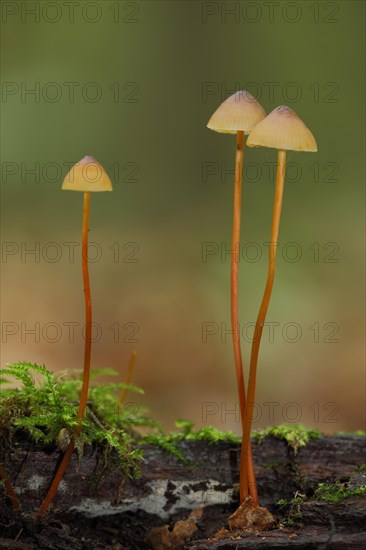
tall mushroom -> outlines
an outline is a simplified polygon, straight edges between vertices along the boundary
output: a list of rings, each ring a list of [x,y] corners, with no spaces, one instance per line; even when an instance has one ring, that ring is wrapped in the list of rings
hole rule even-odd
[[[317,152],[317,146],[314,136],[293,110],[286,106],[279,106],[257,125],[251,133],[246,144],[251,147],[260,146],[278,149],[278,160],[271,236],[269,256],[269,265],[266,286],[256,322],[251,352],[247,397],[246,412],[243,433],[242,458],[246,464],[250,458],[248,450],[248,444],[250,437],[253,415],[256,385],[257,363],[262,333],[271,295],[275,275],[277,243],[283,195],[286,159],[286,150],[297,151]],[[243,475],[247,475],[245,468]]]
[[[240,340],[238,305],[238,267],[240,255],[240,234],[242,178],[244,134],[249,134],[254,127],[265,117],[265,111],[250,93],[246,91],[238,91],[223,102],[214,113],[207,124],[208,128],[221,133],[236,134],[236,148],[234,194],[234,202],[232,240],[231,275],[231,320],[233,340],[234,357],[239,398],[242,428],[244,426],[246,400]],[[241,501],[248,496],[249,488],[253,501],[257,502],[257,493],[250,441],[248,440],[246,457],[250,457],[245,477],[241,468],[240,475],[240,495]]]
[[[92,307],[89,278],[88,265],[88,243],[89,217],[91,192],[112,191],[112,184],[106,172],[100,163],[90,156],[86,156],[71,168],[64,180],[61,189],[66,190],[83,192],[82,248],[82,268],[85,303],[85,333],[84,362],[82,386],[77,417],[80,421],[84,418],[88,395],[90,376],[92,319]],[[38,513],[38,517],[44,516],[48,509],[55,495],[60,482],[71,458],[74,446],[74,440],[72,439],[65,453],[48,492],[42,504]],[[80,425],[76,429],[76,434],[80,433]]]
[[[64,180],[61,189],[66,190],[83,192],[83,210],[82,233],[82,269],[84,289],[85,305],[85,336],[84,359],[83,379],[78,414],[80,420],[84,417],[88,394],[90,375],[91,347],[92,315],[92,308],[88,267],[88,243],[89,217],[91,192],[113,191],[112,185],[109,177],[100,163],[90,156],[86,156],[71,168]]]

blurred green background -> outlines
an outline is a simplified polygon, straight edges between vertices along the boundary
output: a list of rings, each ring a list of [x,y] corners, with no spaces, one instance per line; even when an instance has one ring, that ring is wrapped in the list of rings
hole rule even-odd
[[[131,351],[139,352],[134,382],[146,390],[141,402],[170,429],[178,417],[240,432],[230,331],[230,255],[224,252],[230,248],[235,137],[209,131],[205,124],[218,105],[237,89],[248,89],[269,112],[281,103],[291,106],[312,130],[318,142],[319,153],[290,153],[281,226],[276,280],[267,319],[273,330],[265,331],[260,354],[255,427],[296,420],[329,432],[362,428],[364,420],[364,158],[365,152],[364,21],[365,3],[357,1],[317,2],[253,2],[145,1],[122,2],[105,0],[97,2],[2,2],[2,303],[1,310],[2,332],[1,364],[22,360],[44,363],[51,369],[81,368],[83,357],[82,329],[84,312],[80,258],[82,195],[61,191],[61,183],[69,165],[90,154],[101,162],[114,181],[114,192],[92,195],[90,226],[91,254],[90,272],[95,320],[99,329],[92,356],[93,368],[114,367],[124,376]],[[276,150],[245,149],[243,198],[242,257],[240,264],[240,315],[244,336],[256,317],[265,283],[274,186],[272,171]],[[251,338],[243,339],[244,362],[248,365]]]

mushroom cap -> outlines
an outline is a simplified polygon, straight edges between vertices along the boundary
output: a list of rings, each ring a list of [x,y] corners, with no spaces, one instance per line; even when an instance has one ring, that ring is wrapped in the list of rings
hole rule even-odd
[[[266,116],[264,109],[250,93],[244,90],[241,90],[228,97],[217,109],[211,117],[207,125],[209,129],[222,133],[234,134],[238,131],[242,131],[246,134],[250,133],[253,128]]]
[[[71,168],[65,177],[62,186],[62,190],[66,190],[87,192],[113,191],[111,180],[101,164],[92,156],[86,156],[73,166]]]
[[[260,146],[284,150],[317,152],[317,144],[312,133],[294,111],[287,106],[281,105],[275,109],[254,128],[247,140],[248,147]]]

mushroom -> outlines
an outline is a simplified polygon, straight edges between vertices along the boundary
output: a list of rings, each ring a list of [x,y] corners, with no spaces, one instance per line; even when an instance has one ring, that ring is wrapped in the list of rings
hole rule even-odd
[[[82,233],[82,268],[84,289],[85,305],[85,320],[86,318],[85,330],[84,364],[82,386],[78,414],[79,420],[84,417],[88,394],[90,375],[91,347],[92,315],[92,308],[88,267],[88,233],[91,192],[113,191],[110,179],[101,164],[91,156],[86,156],[71,168],[64,180],[62,186],[62,190],[79,191],[84,193],[83,210]]]
[[[88,233],[90,204],[91,192],[112,191],[112,185],[110,180],[102,165],[91,156],[86,156],[71,168],[64,180],[62,186],[63,190],[80,191],[84,193],[83,200],[82,245],[82,268],[84,289],[85,305],[85,319],[86,317],[85,332],[84,362],[82,386],[77,417],[81,422],[84,417],[88,394],[90,377],[92,314],[92,308],[88,267]],[[59,484],[67,467],[72,455],[74,447],[74,439],[71,438],[48,492],[36,516],[40,519],[45,515],[56,493]],[[76,430],[76,434],[80,434],[80,423]]]
[[[262,333],[271,295],[275,274],[277,243],[283,195],[286,159],[286,150],[316,152],[317,146],[314,136],[293,110],[286,106],[279,106],[257,125],[251,133],[247,141],[249,147],[261,146],[278,149],[278,160],[271,236],[269,256],[269,265],[266,286],[256,322],[251,352],[246,409],[246,414],[243,431],[242,454],[242,460],[246,463],[251,459],[248,451],[253,415],[256,385],[256,379],[258,356]],[[247,476],[245,467],[242,472]]]
[[[235,165],[234,200],[231,269],[231,320],[233,339],[234,357],[239,398],[242,428],[244,425],[246,401],[245,396],[245,388],[240,341],[238,306],[238,268],[240,253],[241,192],[242,186],[242,178],[244,134],[249,134],[254,127],[265,117],[265,110],[248,91],[238,91],[223,102],[214,113],[207,124],[208,128],[221,133],[236,134],[236,154]],[[254,470],[251,452],[251,446],[249,440],[246,457],[250,457],[248,465],[248,472],[244,477],[241,466],[240,479],[240,494],[241,502],[248,494],[248,477],[250,491],[253,501],[257,502],[257,494]]]

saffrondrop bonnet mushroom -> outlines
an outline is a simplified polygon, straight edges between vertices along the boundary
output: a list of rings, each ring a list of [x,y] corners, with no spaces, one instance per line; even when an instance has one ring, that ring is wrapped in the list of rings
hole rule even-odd
[[[84,193],[83,221],[82,226],[82,266],[86,312],[84,361],[83,380],[78,415],[81,420],[84,416],[88,393],[90,374],[91,344],[92,316],[92,310],[88,266],[88,243],[89,217],[91,192],[113,191],[111,180],[102,166],[98,161],[91,156],[86,156],[71,168],[64,180],[62,186],[63,190],[79,191]]]
[[[317,152],[317,144],[312,133],[294,111],[285,105],[281,105],[275,109],[264,119],[256,125],[247,140],[247,145],[250,147],[260,146],[282,150],[312,152]]]
[[[207,127],[212,130],[220,133],[233,134],[237,134],[237,132],[242,132],[246,135],[250,133],[255,126],[266,116],[264,109],[250,93],[244,90],[240,90],[229,97],[217,108],[209,120]]]
[[[65,177],[62,186],[62,190],[89,192],[113,191],[111,180],[101,164],[92,156],[86,156],[72,167]]]
[[[266,286],[256,322],[254,337],[252,343],[247,398],[247,407],[244,425],[243,442],[244,460],[248,462],[249,456],[247,447],[250,439],[255,400],[257,365],[261,338],[273,286],[276,264],[276,254],[283,195],[287,150],[294,151],[317,152],[317,144],[312,133],[293,110],[286,106],[281,105],[274,110],[253,129],[247,141],[249,147],[256,146],[274,148],[278,150],[278,162],[276,176],[276,183],[269,256],[269,265]]]
[[[246,401],[245,388],[240,340],[238,305],[238,270],[240,243],[241,203],[244,134],[249,134],[252,130],[265,116],[265,112],[263,108],[249,92],[243,90],[237,92],[225,100],[212,115],[207,125],[208,128],[220,133],[236,134],[236,148],[234,194],[233,228],[232,233],[231,282],[231,323],[232,327],[234,356],[242,425],[244,424]],[[258,499],[255,479],[253,462],[251,454],[251,445],[249,440],[248,445],[249,461],[248,465],[241,465],[240,482],[240,495],[241,501],[248,496],[249,489],[254,502]],[[249,484],[247,478],[242,475],[242,467],[248,468]]]
[[[92,192],[112,191],[112,183],[106,172],[102,166],[97,160],[90,156],[86,156],[72,167],[65,177],[62,186],[63,190],[83,192],[82,249],[82,268],[85,303],[85,332],[84,363],[82,385],[79,405],[77,417],[81,422],[84,417],[87,402],[90,378],[92,317],[92,307],[89,278],[88,265],[88,240],[89,222],[90,200]],[[71,438],[69,442],[49,490],[38,512],[38,518],[42,518],[46,514],[64,474],[72,455],[74,447],[74,438]],[[80,423],[76,429],[76,436],[80,433],[81,427]]]

